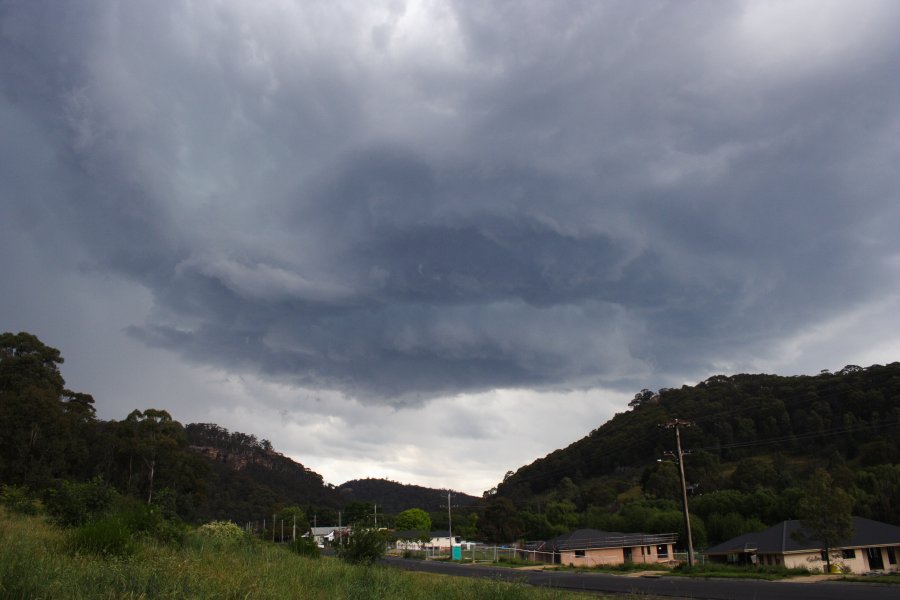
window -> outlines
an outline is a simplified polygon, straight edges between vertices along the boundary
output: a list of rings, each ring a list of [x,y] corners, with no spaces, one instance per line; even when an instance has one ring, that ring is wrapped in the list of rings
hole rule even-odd
[[[575,550],[574,552],[574,556],[577,557],[585,557],[585,550]]]
[[[897,564],[897,562],[895,550],[893,547],[888,547],[887,549],[886,547],[889,564],[893,564],[891,565]]]
[[[854,559],[856,558],[855,551],[854,549],[844,549],[846,550],[842,550],[842,558],[845,559]]]
[[[656,550],[658,557],[663,558],[664,558],[668,557],[668,546],[666,545],[658,545],[657,547],[656,545]]]

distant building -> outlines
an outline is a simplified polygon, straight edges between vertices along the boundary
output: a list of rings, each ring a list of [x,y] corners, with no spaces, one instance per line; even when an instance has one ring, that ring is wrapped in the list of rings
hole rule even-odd
[[[433,531],[429,533],[430,538],[429,541],[423,543],[422,538],[421,531],[412,530],[410,531],[397,531],[392,533],[396,540],[393,546],[398,550],[412,550],[437,549],[449,549],[451,546],[450,532],[445,530],[441,531]],[[465,543],[460,536],[453,536],[452,545],[456,546]]]
[[[655,534],[608,532],[592,529],[580,529],[547,541],[530,543],[521,554],[526,558],[549,563],[588,567],[592,566],[622,564],[628,562],[649,564],[666,563],[674,561],[674,545],[677,540],[677,533]]]
[[[350,526],[345,526],[340,528],[336,526],[329,526],[325,527],[314,527],[310,528],[314,540],[320,547],[324,547],[325,542],[332,543],[343,534],[344,537],[348,536],[350,531]]]
[[[786,521],[760,532],[741,535],[708,549],[704,554],[712,561],[745,564],[780,565],[790,568],[802,567],[811,570],[824,570],[827,563],[821,542],[808,541],[803,536],[799,542],[795,535],[803,528],[798,520]],[[869,572],[899,572],[898,559],[900,552],[900,527],[859,517],[853,517],[853,535],[851,539],[831,551],[831,564],[839,569],[859,574]]]

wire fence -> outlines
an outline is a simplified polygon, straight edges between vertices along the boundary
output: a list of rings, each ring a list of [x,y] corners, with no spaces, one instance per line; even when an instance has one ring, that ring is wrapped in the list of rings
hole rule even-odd
[[[495,546],[473,543],[464,543],[453,547],[456,561],[473,563],[510,562],[525,560],[522,549],[508,546]],[[430,560],[449,560],[452,556],[450,546],[426,545],[417,549],[404,548],[402,544],[397,548],[393,548],[392,553],[409,557]]]

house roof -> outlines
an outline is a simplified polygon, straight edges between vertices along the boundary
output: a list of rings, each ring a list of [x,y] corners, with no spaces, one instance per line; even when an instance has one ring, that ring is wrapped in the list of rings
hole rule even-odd
[[[573,532],[556,537],[546,542],[544,548],[551,548],[557,551],[564,550],[644,546],[651,545],[674,543],[678,537],[676,533],[658,534],[607,532],[593,529],[580,529]]]
[[[794,537],[802,528],[798,520],[788,520],[760,532],[743,534],[706,550],[705,554],[729,554],[753,551],[760,554],[778,554],[819,550],[823,546],[819,541],[803,538],[799,540]],[[853,517],[853,534],[850,540],[837,548],[852,548],[874,546],[900,545],[900,527],[860,517]]]
[[[327,535],[338,529],[338,526],[328,526],[326,527],[311,527],[310,529],[314,536]]]

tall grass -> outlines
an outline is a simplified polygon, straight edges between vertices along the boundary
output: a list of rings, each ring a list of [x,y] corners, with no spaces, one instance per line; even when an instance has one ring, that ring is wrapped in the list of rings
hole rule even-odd
[[[130,552],[119,554],[82,551],[71,542],[76,530],[63,530],[38,517],[9,515],[0,508],[0,598],[7,599],[161,599],[198,598],[245,599],[354,599],[365,600],[394,599],[477,600],[560,599],[573,597],[570,593],[537,589],[495,581],[473,580],[398,571],[378,566],[355,566],[331,559],[310,559],[273,545],[249,539],[230,544],[214,543],[194,535],[181,544],[164,544],[150,538],[136,538]]]

